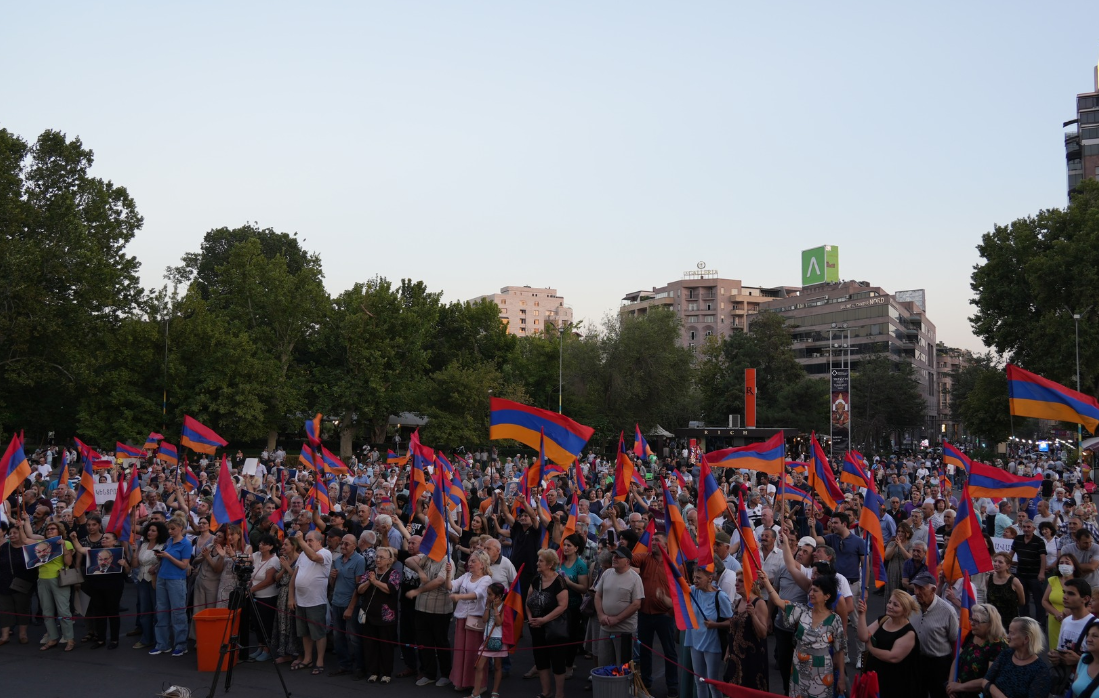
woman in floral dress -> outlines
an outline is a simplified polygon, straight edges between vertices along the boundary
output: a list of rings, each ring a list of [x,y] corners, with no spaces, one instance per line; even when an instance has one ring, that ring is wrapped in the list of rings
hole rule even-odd
[[[846,694],[845,658],[847,647],[847,638],[844,626],[837,614],[831,610],[838,598],[837,583],[834,575],[818,576],[812,580],[808,595],[811,606],[787,601],[779,597],[778,593],[764,574],[761,580],[776,607],[784,613],[787,625],[795,628],[796,643],[790,685],[790,698],[832,698],[837,692]]]
[[[302,644],[296,630],[295,618],[288,608],[289,585],[299,553],[295,546],[291,544],[290,539],[285,538],[280,549],[280,560],[281,570],[277,578],[277,583],[279,588],[278,601],[278,619],[276,636],[274,640],[273,656],[277,657],[276,663],[286,663],[302,658]]]

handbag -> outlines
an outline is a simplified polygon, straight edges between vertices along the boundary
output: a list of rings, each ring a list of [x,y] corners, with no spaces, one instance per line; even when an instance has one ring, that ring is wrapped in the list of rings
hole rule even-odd
[[[569,641],[568,625],[565,612],[543,625],[546,641],[551,643],[564,642]]]
[[[595,596],[591,593],[586,593],[583,598],[580,605],[579,610],[582,615],[588,617],[593,617],[596,615],[597,611],[594,600]]]
[[[58,577],[58,584],[62,587],[67,587],[82,584],[84,581],[84,577],[80,570],[75,568],[64,568],[60,570]]]
[[[468,615],[466,619],[465,629],[469,631],[483,632],[485,628],[484,620],[482,616]]]
[[[34,586],[30,581],[20,578],[14,576],[14,570],[11,558],[11,554],[14,548],[9,542],[9,570],[12,576],[12,580],[9,586],[10,590],[15,593],[30,593]]]

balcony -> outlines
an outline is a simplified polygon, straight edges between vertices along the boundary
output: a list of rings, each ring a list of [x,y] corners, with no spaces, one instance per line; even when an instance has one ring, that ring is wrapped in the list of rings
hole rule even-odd
[[[1073,131],[1064,133],[1064,138],[1066,142],[1079,137],[1079,131]]]
[[[703,293],[700,298],[703,301],[712,301],[717,300],[717,295],[712,293]]]

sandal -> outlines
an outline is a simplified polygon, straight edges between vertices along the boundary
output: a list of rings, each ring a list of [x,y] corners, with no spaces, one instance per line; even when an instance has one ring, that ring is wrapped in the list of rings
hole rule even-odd
[[[315,666],[311,672],[312,675],[320,675],[324,673],[324,667],[322,666]]]
[[[6,645],[10,642],[10,638],[3,638],[5,639],[0,639],[0,646]]]
[[[76,642],[73,640],[69,640],[64,649],[65,652],[70,652],[74,650],[76,646]]]
[[[40,647],[40,651],[45,651],[57,646],[60,643],[57,641],[50,641]]]
[[[296,661],[291,664],[290,671],[295,671],[308,668],[312,666],[312,662],[306,662]]]
[[[383,676],[380,680],[381,685],[382,684],[389,684],[391,681],[391,677],[387,676]]]

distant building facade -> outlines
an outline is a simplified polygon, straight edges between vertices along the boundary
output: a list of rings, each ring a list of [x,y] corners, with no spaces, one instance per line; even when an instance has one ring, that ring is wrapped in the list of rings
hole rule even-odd
[[[962,435],[962,424],[952,419],[953,401],[953,386],[955,374],[969,365],[973,359],[972,351],[949,347],[940,342],[937,346],[937,363],[939,387],[939,409],[943,425],[942,432],[944,437],[953,441],[959,440]]]
[[[834,343],[843,344],[842,332],[849,332],[851,369],[856,372],[862,359],[874,355],[885,355],[897,362],[911,363],[926,405],[922,438],[930,438],[941,429],[935,325],[927,318],[924,290],[904,291],[891,294],[864,281],[841,281],[820,283],[786,291],[786,297],[768,300],[760,305],[759,312],[775,312],[785,317],[793,336],[793,347],[796,358],[811,376],[827,377],[829,369],[829,350]]]
[[[1064,127],[1075,126],[1075,130],[1064,132],[1066,154],[1068,190],[1070,195],[1075,187],[1084,179],[1099,179],[1099,65],[1093,71],[1093,91],[1076,94],[1076,118],[1065,122]]]
[[[787,287],[768,287],[744,286],[740,280],[721,278],[717,270],[707,270],[704,263],[699,263],[699,269],[685,272],[682,279],[672,281],[661,287],[653,287],[651,291],[637,291],[626,294],[623,298],[619,310],[620,317],[641,317],[654,308],[665,308],[675,313],[681,319],[681,345],[690,348],[698,348],[708,335],[722,338],[745,329],[748,316],[757,313],[761,304],[773,298],[784,297]]]
[[[499,307],[501,320],[510,334],[518,336],[529,336],[545,332],[547,323],[555,327],[564,327],[573,322],[573,309],[565,305],[564,298],[558,294],[557,289],[526,286],[506,286],[497,293],[473,298],[471,302],[486,300],[492,301]]]

